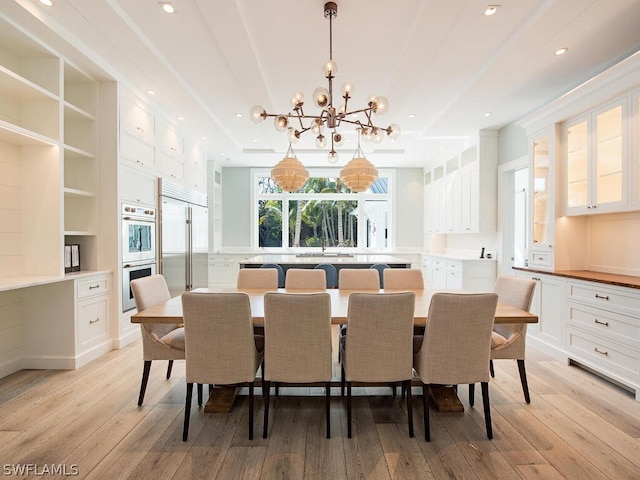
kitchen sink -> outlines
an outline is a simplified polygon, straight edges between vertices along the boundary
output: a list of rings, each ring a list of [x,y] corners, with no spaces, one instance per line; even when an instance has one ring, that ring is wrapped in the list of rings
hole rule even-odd
[[[302,253],[296,254],[296,257],[353,257],[353,254],[348,253],[328,252],[304,252],[306,253]]]

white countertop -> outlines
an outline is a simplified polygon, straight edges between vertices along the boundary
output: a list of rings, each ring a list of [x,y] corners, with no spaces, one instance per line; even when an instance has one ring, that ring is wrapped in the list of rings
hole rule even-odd
[[[271,255],[262,255],[254,256],[238,262],[242,264],[257,264],[272,263],[292,265],[299,264],[316,264],[320,263],[343,264],[371,264],[376,263],[399,264],[412,264],[411,260],[399,256],[367,254],[341,255],[335,256],[329,251],[327,255],[297,256],[295,254]]]
[[[0,292],[48,284],[77,279],[112,272],[105,270],[103,271],[84,271],[68,273],[64,275],[57,276],[53,275],[28,275],[5,277],[0,277]]]

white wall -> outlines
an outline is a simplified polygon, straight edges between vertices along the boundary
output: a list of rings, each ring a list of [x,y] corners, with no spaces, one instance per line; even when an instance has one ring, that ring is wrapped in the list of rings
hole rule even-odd
[[[396,232],[396,248],[403,249],[410,249],[423,250],[423,245],[424,194],[423,179],[423,168],[406,169],[396,169],[396,194],[395,198]]]

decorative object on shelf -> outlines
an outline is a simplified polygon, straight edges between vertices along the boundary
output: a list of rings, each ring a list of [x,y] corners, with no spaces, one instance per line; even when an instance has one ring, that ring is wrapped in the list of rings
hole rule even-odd
[[[309,177],[309,172],[297,158],[294,152],[290,143],[286,155],[271,171],[271,177],[283,191],[294,192],[298,190],[305,184]]]
[[[344,100],[343,104],[337,108],[334,103],[333,80],[337,71],[337,66],[332,57],[332,21],[337,15],[337,3],[328,1],[324,6],[324,16],[329,19],[329,60],[322,65],[325,76],[328,80],[328,88],[322,87],[316,88],[312,95],[314,104],[321,109],[320,115],[308,115],[303,112],[304,97],[303,93],[299,91],[293,94],[291,101],[293,111],[286,114],[269,114],[263,107],[256,105],[250,109],[250,118],[255,123],[260,123],[268,117],[274,117],[274,127],[281,132],[287,132],[287,137],[290,143],[296,143],[302,134],[310,130],[316,137],[315,143],[318,148],[324,148],[328,141],[323,132],[326,128],[331,141],[331,147],[328,157],[329,163],[337,163],[338,155],[335,148],[341,146],[345,138],[338,130],[342,122],[357,126],[362,133],[363,138],[378,143],[382,141],[385,133],[392,139],[398,138],[400,134],[400,127],[394,123],[385,128],[378,127],[373,123],[372,114],[383,115],[387,111],[389,106],[387,98],[382,96],[371,96],[364,108],[349,110],[348,103],[354,92],[354,86],[349,83],[344,83],[341,88],[341,95]],[[366,117],[365,121],[354,119],[356,115],[362,113]]]
[[[73,272],[81,270],[80,259],[80,248],[79,244],[68,244],[64,246],[64,263],[65,273]]]
[[[340,179],[349,189],[355,192],[362,192],[368,189],[378,177],[378,171],[365,157],[360,147],[360,131],[358,131],[358,145],[353,158],[340,172]]]

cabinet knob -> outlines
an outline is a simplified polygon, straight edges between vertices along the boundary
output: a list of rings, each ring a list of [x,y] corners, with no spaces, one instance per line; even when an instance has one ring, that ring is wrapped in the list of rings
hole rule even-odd
[[[606,300],[608,301],[609,300],[609,296],[607,295],[601,295],[596,293],[594,298]]]
[[[604,322],[597,320],[599,319],[594,319],[594,323],[599,324],[597,325],[602,325],[606,327],[610,326],[608,322]]]
[[[100,288],[100,285],[98,284],[94,285],[90,285],[89,288],[91,290],[95,289]]]
[[[95,320],[91,320],[90,319],[89,324],[94,324],[100,321],[101,319],[98,317],[97,316]]]
[[[608,356],[608,353],[609,352],[600,350],[596,347],[594,347],[594,350],[595,352],[604,356]]]

